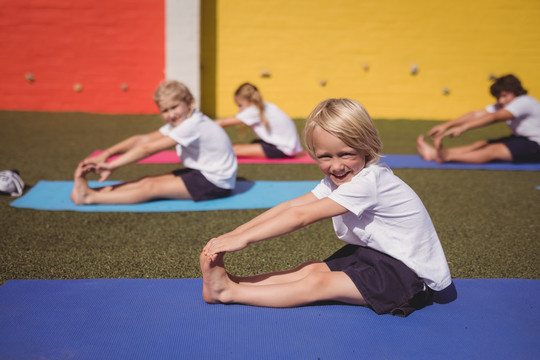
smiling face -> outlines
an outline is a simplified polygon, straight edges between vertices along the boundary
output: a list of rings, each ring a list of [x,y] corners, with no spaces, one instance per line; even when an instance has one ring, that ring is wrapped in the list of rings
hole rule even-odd
[[[315,150],[315,159],[322,172],[331,179],[337,187],[344,183],[348,182],[364,168],[366,163],[366,152],[353,149],[335,136],[317,126],[313,131],[313,146]]]
[[[177,126],[178,125],[187,118],[188,118],[191,112],[190,106],[184,101],[178,100],[172,97],[163,97],[159,102],[159,109],[164,120],[173,126]]]

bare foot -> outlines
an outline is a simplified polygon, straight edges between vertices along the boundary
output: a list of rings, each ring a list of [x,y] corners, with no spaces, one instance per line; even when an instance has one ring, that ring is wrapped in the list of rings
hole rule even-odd
[[[224,260],[223,262],[224,253],[209,256],[202,254],[200,258],[201,262],[201,268],[203,276],[203,299],[208,303],[225,303],[230,301],[228,288],[232,283],[228,276],[224,267]]]
[[[74,176],[74,186],[71,195],[71,200],[77,205],[82,205],[86,204],[86,198],[92,191],[88,185],[85,175],[89,172],[85,170],[83,164],[81,161],[75,171]]]
[[[424,160],[429,161],[433,161],[437,160],[438,155],[437,154],[437,150],[426,142],[425,143],[424,137],[423,135],[419,135],[417,139],[417,141],[416,146],[417,150]]]

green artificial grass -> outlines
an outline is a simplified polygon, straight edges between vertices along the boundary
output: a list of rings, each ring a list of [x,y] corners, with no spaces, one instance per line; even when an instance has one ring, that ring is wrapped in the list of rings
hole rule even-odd
[[[164,213],[101,213],[51,212],[12,208],[9,204],[13,199],[3,195],[0,199],[0,215],[2,230],[0,242],[0,284],[10,279],[138,278],[192,278],[201,276],[198,261],[199,252],[209,239],[232,229],[264,210],[249,210]],[[540,189],[540,172],[521,172],[470,170],[396,169],[395,173],[408,183],[419,195],[428,209],[443,245],[453,276],[457,278],[540,278],[540,259],[538,247]],[[156,130],[162,124],[159,116],[103,115],[72,113],[0,112],[1,140],[0,170],[18,168],[28,188],[42,180],[70,180],[77,163],[94,150],[104,148],[133,134]],[[233,274],[245,275],[291,268],[305,261],[323,259],[343,245],[335,236],[330,219],[282,237],[252,245],[242,251],[226,255],[226,265]],[[415,138],[438,122],[417,120],[375,120],[387,153],[415,153]],[[250,180],[319,180],[322,176],[317,166],[312,164],[240,164],[238,176]],[[179,166],[173,164],[136,164],[119,170],[113,174],[112,180],[131,180],[145,175],[165,173]],[[446,143],[451,146],[508,134],[504,123],[486,128],[472,131],[456,139],[449,139]],[[236,129],[227,129],[233,140],[240,140]],[[300,119],[295,121],[300,129],[304,121]],[[241,141],[249,141],[251,135],[247,134]]]

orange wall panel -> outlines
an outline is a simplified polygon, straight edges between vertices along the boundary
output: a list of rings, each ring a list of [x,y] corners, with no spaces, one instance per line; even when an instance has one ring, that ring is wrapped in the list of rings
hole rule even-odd
[[[13,110],[58,111],[76,111],[106,113],[152,113],[157,111],[152,100],[153,91],[164,77],[165,49],[164,0],[150,1],[111,0],[107,1],[83,0],[70,1],[62,0],[0,0],[0,109]],[[26,79],[26,74],[32,74],[35,80],[31,82]],[[83,87],[81,91],[73,90],[77,83]]]

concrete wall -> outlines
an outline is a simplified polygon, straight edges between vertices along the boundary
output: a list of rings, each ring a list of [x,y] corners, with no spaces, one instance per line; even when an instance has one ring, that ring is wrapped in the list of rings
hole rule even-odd
[[[274,0],[270,1],[212,0],[203,2],[203,17],[215,16],[215,31],[208,31],[207,36],[215,34],[215,39],[203,38],[203,63],[211,66],[203,66],[203,84],[212,85],[203,87],[203,110],[218,116],[228,116],[236,112],[232,95],[237,86],[244,81],[254,82],[260,89],[265,99],[277,104],[293,117],[305,117],[320,100],[330,97],[352,97],[362,102],[373,116],[379,118],[410,118],[447,119],[491,102],[489,93],[490,77],[513,73],[520,77],[532,95],[540,96],[540,25],[540,1],[536,0],[456,0],[452,1],[430,0]],[[214,99],[214,103],[204,104],[205,98]]]

